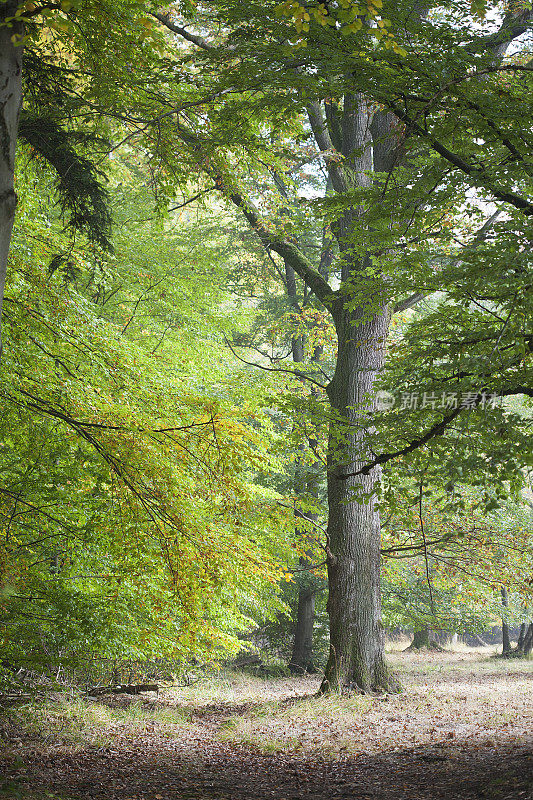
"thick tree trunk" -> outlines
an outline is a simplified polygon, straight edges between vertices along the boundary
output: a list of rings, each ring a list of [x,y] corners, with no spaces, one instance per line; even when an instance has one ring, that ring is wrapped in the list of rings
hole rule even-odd
[[[354,245],[354,230],[364,230],[365,208],[353,207],[346,210],[333,226],[340,252],[342,286],[344,291],[331,307],[337,333],[338,353],[334,376],[327,388],[332,413],[328,447],[328,497],[329,509],[327,555],[329,586],[330,651],[321,691],[376,691],[396,688],[397,684],[387,671],[384,655],[384,634],[381,620],[380,561],[380,517],[375,494],[381,479],[381,470],[376,467],[364,474],[355,474],[373,457],[370,445],[375,407],[375,381],[383,365],[390,318],[384,279],[374,271],[374,263],[359,245]],[[336,176],[330,171],[335,191],[345,191],[348,187],[369,188],[373,183],[372,172],[378,149],[373,153],[370,125],[373,110],[361,94],[348,94],[344,97],[341,128],[342,133],[343,176]],[[358,308],[350,309],[347,301],[351,294],[361,298]],[[319,147],[322,138],[315,116],[311,121]]]
[[[369,322],[361,322],[360,315],[337,308],[335,316],[338,339],[338,359],[334,376],[328,388],[333,417],[331,424],[328,458],[328,497],[329,501],[328,552],[330,651],[321,691],[353,689],[363,692],[388,689],[393,686],[384,660],[384,637],[381,619],[380,574],[380,519],[374,492],[380,480],[380,471],[375,468],[367,474],[346,478],[345,474],[355,472],[364,465],[369,455],[366,437],[371,428],[373,384],[383,362],[383,350],[389,326],[389,311],[383,307]]]
[[[14,172],[19,113],[22,99],[22,46],[19,42],[22,31],[20,23],[6,24],[5,19],[13,16],[19,4],[16,0],[0,3],[0,319],[2,309],[8,257],[17,200],[14,185]],[[2,346],[0,337],[0,356]]]
[[[502,648],[502,654],[505,655],[511,651],[511,646],[508,623],[506,618],[505,613],[508,607],[507,591],[505,587],[502,587],[501,592],[501,596],[502,606],[504,610],[504,614],[502,617],[502,639],[503,643]]]
[[[410,648],[415,649],[419,649],[430,646],[430,631],[428,625],[414,631],[413,640],[410,645]]]

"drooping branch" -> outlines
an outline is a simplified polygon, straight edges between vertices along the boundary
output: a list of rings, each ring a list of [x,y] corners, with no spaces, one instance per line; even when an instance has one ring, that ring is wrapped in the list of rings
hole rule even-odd
[[[345,479],[361,475],[367,475],[376,467],[384,464],[391,460],[408,454],[422,447],[437,436],[443,435],[451,423],[463,412],[468,409],[464,407],[458,407],[432,426],[421,436],[415,439],[403,448],[395,451],[381,454],[369,462],[359,469],[349,473],[345,473],[338,476],[339,479]],[[517,386],[512,388],[500,391],[498,396],[513,396],[521,394],[533,397],[533,388],[525,386]],[[480,392],[468,410],[475,408],[481,404],[485,398],[485,394]]]
[[[310,376],[300,370],[277,367],[270,367],[254,362],[250,362],[238,355],[228,339],[225,336],[225,342],[232,353],[237,359],[248,366],[255,367],[269,372],[289,374],[301,380],[306,380],[321,389],[325,389],[325,386]]]
[[[90,240],[106,250],[112,250],[110,235],[112,222],[109,207],[109,196],[104,184],[105,176],[92,160],[77,151],[77,146],[96,145],[100,146],[106,142],[94,135],[65,129],[52,118],[34,116],[25,112],[21,117],[19,127],[19,137],[31,146],[33,152],[38,154],[54,169],[57,176],[56,186],[62,209],[69,215],[69,226],[85,232]]]

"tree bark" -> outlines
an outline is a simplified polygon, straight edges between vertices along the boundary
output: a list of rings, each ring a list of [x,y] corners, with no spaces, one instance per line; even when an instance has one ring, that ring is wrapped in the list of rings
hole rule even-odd
[[[293,674],[302,674],[313,669],[313,634],[315,614],[315,591],[307,586],[299,586],[298,601],[292,652],[288,667]],[[298,301],[295,272],[289,264],[285,264],[287,295],[294,308],[298,309]],[[307,483],[300,458],[295,465],[294,489],[295,497],[302,496],[306,493]],[[299,336],[292,339],[291,345],[293,362],[297,364],[305,362],[305,343],[303,337]],[[305,515],[300,508],[295,507],[295,535],[305,535],[305,531],[298,528],[298,519],[302,519]],[[302,556],[299,560],[299,566],[303,569],[309,567],[311,563],[308,558]]]
[[[505,587],[501,587],[501,598],[502,606],[504,610],[504,614],[502,617],[502,639],[503,643],[502,648],[502,655],[508,654],[511,650],[511,646],[508,623],[505,614],[508,607],[508,602],[507,591]]]
[[[527,626],[525,622],[521,623],[517,644],[517,650],[521,652],[523,651],[524,640],[526,634]]]
[[[314,671],[313,656],[313,637],[315,614],[315,590],[301,587],[299,591],[297,616],[295,630],[293,646],[291,658],[288,665],[291,673],[298,674]],[[301,558],[301,563],[305,560]]]
[[[22,46],[20,39],[23,31],[21,23],[6,22],[16,11],[19,4],[16,0],[0,3],[0,320],[3,302],[8,258],[17,201],[14,180],[15,157],[19,116],[22,99]],[[2,352],[1,331],[0,327],[0,357]]]
[[[333,227],[341,255],[341,279],[344,290],[330,307],[337,333],[338,353],[334,376],[327,388],[332,413],[328,447],[328,497],[329,509],[327,555],[329,587],[330,650],[321,691],[379,691],[397,688],[397,682],[389,675],[384,656],[384,634],[381,619],[380,559],[380,517],[375,494],[381,479],[381,470],[376,466],[365,474],[352,475],[371,459],[368,440],[371,435],[375,408],[375,381],[383,366],[390,321],[384,278],[380,275],[375,276],[370,259],[353,242],[354,229],[364,227],[364,209],[360,207],[347,208]],[[372,184],[375,153],[370,128],[373,112],[364,97],[358,94],[347,94],[344,99],[341,123],[343,166],[342,180],[330,172],[336,192],[351,188],[369,188]],[[316,109],[311,120],[319,147],[329,144],[318,123],[318,113]],[[367,298],[354,309],[347,307],[346,298],[352,290],[355,296]],[[392,149],[397,143],[390,136],[384,146]]]
[[[533,649],[533,622],[531,622],[524,637],[523,648],[523,653],[526,657],[530,654]]]
[[[410,648],[415,649],[420,649],[424,647],[429,647],[430,643],[430,633],[428,625],[414,631],[413,640],[410,645]]]
[[[338,340],[338,358],[334,377],[327,390],[333,414],[331,425],[328,458],[328,491],[329,509],[327,562],[329,583],[330,652],[321,691],[353,689],[364,692],[390,689],[391,684],[384,658],[384,635],[381,620],[380,569],[380,519],[374,492],[380,480],[380,468],[374,468],[367,474],[345,478],[344,474],[356,471],[365,461],[365,439],[369,429],[374,405],[372,398],[374,382],[383,362],[383,352],[389,324],[389,310],[383,307],[369,322],[362,322],[358,316],[337,305],[335,316]]]

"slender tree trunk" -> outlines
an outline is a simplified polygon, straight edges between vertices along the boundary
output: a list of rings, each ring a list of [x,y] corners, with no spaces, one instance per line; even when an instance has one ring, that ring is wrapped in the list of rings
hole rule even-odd
[[[314,671],[313,656],[313,637],[315,614],[315,590],[301,587],[299,591],[297,615],[293,647],[289,667],[291,673],[298,674]],[[302,563],[306,559],[300,559]]]
[[[299,587],[297,611],[292,652],[288,665],[291,672],[301,674],[313,669],[313,636],[315,613],[315,591],[309,587],[304,585]],[[295,273],[291,266],[286,263],[285,267],[287,295],[294,308],[298,311],[298,299]],[[297,460],[295,469],[294,488],[295,497],[302,496],[306,493],[307,483],[301,461]],[[304,363],[305,357],[305,340],[301,337],[293,337],[291,345],[293,363]],[[303,511],[296,506],[295,511],[296,522],[295,527],[295,535],[304,535],[306,531],[298,529],[298,519],[302,519],[305,515]],[[303,556],[299,558],[299,566],[304,570],[312,564],[307,557]]]
[[[313,659],[313,638],[315,615],[315,588],[305,584],[299,586],[297,612],[295,624],[293,645],[291,657],[288,665],[291,672],[300,674],[314,670]],[[306,483],[302,471],[301,464],[296,464],[295,495],[304,495]],[[299,529],[298,522],[304,515],[300,508],[295,508],[296,525],[295,530],[296,535],[305,535],[305,530]],[[306,555],[299,558],[299,567],[304,570],[311,566],[311,560]]]
[[[502,637],[503,641],[502,650],[502,655],[508,654],[511,650],[511,645],[509,631],[509,627],[506,616],[506,612],[508,608],[508,602],[507,591],[505,587],[501,587],[501,600],[504,611],[502,618]]]
[[[0,2],[0,318],[2,309],[8,258],[17,199],[14,183],[15,156],[19,115],[22,99],[22,46],[19,42],[22,31],[21,23],[12,23],[6,24],[5,20],[13,16],[19,4],[16,0],[9,2]],[[0,336],[0,356],[2,346]]]
[[[524,637],[523,648],[523,653],[526,657],[530,654],[533,649],[533,622],[531,622]]]
[[[520,628],[519,635],[517,645],[517,651],[523,652],[524,642],[525,637],[527,628],[526,622],[522,622]]]

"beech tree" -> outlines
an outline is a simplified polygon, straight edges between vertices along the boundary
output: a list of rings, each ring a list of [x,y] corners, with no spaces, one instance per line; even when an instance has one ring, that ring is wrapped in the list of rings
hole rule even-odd
[[[239,651],[241,642],[237,634],[250,628],[251,620],[271,617],[283,608],[276,589],[289,556],[288,514],[275,503],[278,495],[254,482],[256,471],[269,469],[268,425],[247,387],[228,367],[223,346],[215,335],[226,320],[232,294],[223,288],[223,274],[242,253],[227,250],[222,216],[204,223],[177,221],[165,228],[151,217],[151,197],[137,182],[139,168],[132,154],[132,169],[115,161],[109,175],[116,220],[115,251],[103,268],[83,237],[74,246],[57,213],[41,202],[53,177],[30,159],[16,175],[20,204],[15,223],[4,312],[5,352],[0,371],[0,603],[1,683],[17,669],[86,669],[89,659],[143,660],[166,658],[182,664],[193,657],[204,662]],[[68,260],[54,257],[68,251]]]
[[[14,0],[0,3],[0,97],[1,131],[0,164],[0,315],[1,315],[8,256],[16,205],[16,195],[14,185],[15,158],[19,116],[22,99],[22,52],[21,39],[22,31],[20,23],[12,21],[19,4]]]
[[[203,92],[194,102],[205,109],[195,114],[178,94],[167,93],[166,103],[175,109],[176,118],[166,130],[158,120],[158,138],[179,139],[192,162],[244,216],[265,247],[298,274],[333,317],[339,347],[333,376],[325,388],[330,402],[330,433],[327,468],[329,512],[327,544],[331,646],[322,689],[393,689],[384,659],[380,604],[380,521],[378,495],[383,465],[426,446],[467,411],[467,405],[434,413],[430,420],[415,417],[406,444],[388,449],[395,431],[382,425],[376,395],[385,361],[391,314],[415,306],[425,295],[424,284],[444,263],[462,264],[501,214],[522,232],[533,207],[526,195],[528,135],[515,110],[526,95],[531,69],[521,56],[515,41],[527,31],[532,12],[518,4],[505,12],[494,6],[497,23],[482,9],[459,3],[420,9],[410,4],[370,3],[364,10],[351,2],[301,4],[295,0],[284,4],[228,2],[198,4],[196,16],[179,4],[155,16],[169,31],[194,48],[193,63],[202,76]],[[296,243],[290,226],[275,225],[266,200],[251,180],[263,158],[278,169],[296,161],[302,141],[311,146],[326,168],[332,191],[322,201],[310,199],[311,210],[329,221],[335,238],[336,262],[327,280]],[[488,389],[505,396],[528,392],[527,385],[511,380],[512,366],[491,387],[491,368],[478,365],[455,379],[468,382],[474,409],[482,403]],[[525,302],[520,276],[516,287],[507,286],[516,304]],[[464,235],[461,248],[453,248],[456,224]],[[465,308],[478,302],[464,291],[461,302]],[[466,208],[470,224],[460,224],[460,209]],[[309,199],[295,191],[292,202],[303,204]],[[189,51],[179,64],[184,73],[191,58]],[[444,390],[454,371],[439,383]],[[506,60],[506,52],[513,41],[513,54]]]

